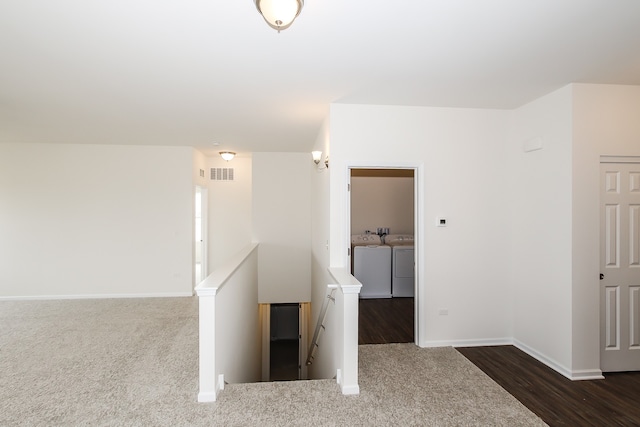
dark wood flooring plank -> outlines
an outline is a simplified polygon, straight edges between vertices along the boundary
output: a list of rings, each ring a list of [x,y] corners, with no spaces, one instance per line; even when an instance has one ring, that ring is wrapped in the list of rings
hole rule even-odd
[[[387,299],[360,299],[359,306],[359,344],[378,344],[408,342],[414,342],[414,298],[389,298]]]
[[[496,346],[492,347],[457,348],[457,350],[547,423],[551,426],[640,426],[640,372],[605,374],[605,380],[571,381],[513,346]]]

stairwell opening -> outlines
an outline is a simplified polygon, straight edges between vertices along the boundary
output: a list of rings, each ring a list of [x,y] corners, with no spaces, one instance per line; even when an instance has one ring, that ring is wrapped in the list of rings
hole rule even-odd
[[[262,328],[263,333],[262,344],[262,355],[263,359],[262,366],[262,381],[287,381],[307,379],[307,367],[305,363],[308,349],[309,320],[311,305],[308,301],[299,303],[284,303],[260,304],[261,308]]]
[[[271,381],[282,381],[295,380],[299,379],[299,362],[300,358],[299,351],[300,330],[299,321],[299,303],[286,303],[284,304],[271,304],[270,311],[271,309],[270,318],[271,322],[270,329],[270,374],[269,376]]]

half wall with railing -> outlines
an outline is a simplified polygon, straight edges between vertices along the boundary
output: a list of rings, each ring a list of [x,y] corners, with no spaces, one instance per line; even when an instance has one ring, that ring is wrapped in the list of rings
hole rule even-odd
[[[199,298],[199,387],[198,402],[216,401],[219,392],[224,389],[225,382],[234,383],[256,382],[261,380],[261,336],[258,306],[258,244],[251,244],[231,258],[228,262],[213,272],[194,289]]]
[[[336,378],[343,394],[359,394],[358,373],[358,313],[359,293],[362,286],[360,282],[344,268],[329,268],[330,277],[335,283],[327,285],[326,293],[318,317],[307,360],[308,366],[314,362],[316,355],[316,350],[321,346],[333,346],[335,351],[323,353],[325,357],[334,357],[333,366],[336,366]],[[335,324],[332,334],[324,335],[325,324],[328,319]]]

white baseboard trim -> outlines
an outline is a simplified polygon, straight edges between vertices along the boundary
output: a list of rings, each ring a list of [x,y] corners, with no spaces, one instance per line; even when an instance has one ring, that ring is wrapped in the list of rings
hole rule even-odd
[[[489,339],[482,339],[460,340],[427,341],[419,346],[423,348],[442,347],[471,347],[490,346],[511,345],[514,341],[510,338],[493,338]]]
[[[572,375],[571,379],[575,381],[586,380],[595,380],[604,379],[604,375],[600,369],[595,370],[576,370],[572,371]]]
[[[571,371],[556,361],[539,352],[535,350],[523,343],[517,340],[513,340],[513,345],[530,356],[554,370],[569,379],[571,379]]]
[[[491,339],[452,340],[432,341],[428,341],[419,346],[423,348],[442,347],[474,347],[489,346],[512,345],[567,378],[573,381],[584,380],[592,380],[603,379],[604,377],[600,369],[577,370],[571,371],[558,362],[535,350],[521,342],[512,338],[495,338]]]
[[[126,294],[88,294],[66,295],[45,295],[23,296],[0,296],[0,301],[11,301],[34,300],[62,300],[85,299],[113,299],[136,298],[156,298],[179,297],[190,297],[194,294],[190,292],[176,292],[174,293],[148,293]]]
[[[579,370],[572,371],[556,361],[537,351],[517,340],[514,340],[513,345],[522,351],[559,373],[572,381],[587,380],[604,379],[601,369]]]
[[[211,402],[215,402],[218,395],[214,392],[200,392],[198,395],[198,402],[203,403]]]
[[[224,390],[225,383],[224,380],[224,374],[218,374],[218,380],[215,385],[215,391],[203,392],[199,392],[198,397],[198,402],[202,403],[211,402],[215,402],[217,399],[217,397],[222,390]]]
[[[342,394],[345,395],[358,395],[360,394],[360,390],[359,385],[355,384],[357,385],[343,386],[341,388]]]

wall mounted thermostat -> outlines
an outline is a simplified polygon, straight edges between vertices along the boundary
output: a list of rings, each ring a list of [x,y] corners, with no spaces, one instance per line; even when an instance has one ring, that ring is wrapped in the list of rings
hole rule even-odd
[[[446,227],[447,225],[447,219],[443,217],[440,217],[436,218],[436,226],[441,227]]]

